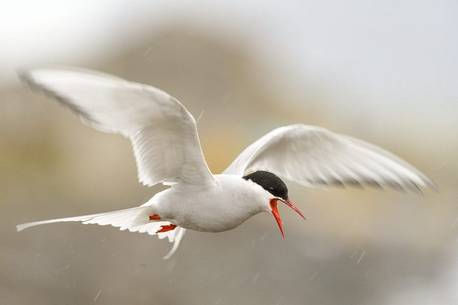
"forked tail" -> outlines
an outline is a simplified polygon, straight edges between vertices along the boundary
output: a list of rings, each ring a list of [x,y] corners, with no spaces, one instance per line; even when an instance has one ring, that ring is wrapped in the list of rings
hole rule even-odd
[[[177,227],[173,230],[163,232],[159,232],[163,226],[169,226],[172,224],[167,221],[151,221],[149,216],[154,213],[151,206],[141,206],[132,208],[96,214],[82,216],[62,218],[42,221],[33,222],[22,224],[16,226],[18,232],[28,228],[40,225],[61,222],[80,222],[84,224],[113,225],[112,226],[117,227],[121,230],[128,230],[131,232],[146,233],[150,235],[157,235],[159,239],[167,238],[173,245],[171,249],[164,259],[170,258],[176,251],[186,230],[185,228]]]

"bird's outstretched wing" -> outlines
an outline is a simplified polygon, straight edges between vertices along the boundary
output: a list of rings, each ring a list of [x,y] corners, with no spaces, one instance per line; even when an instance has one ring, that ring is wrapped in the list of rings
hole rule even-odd
[[[139,181],[147,186],[151,186],[158,183],[171,184],[179,182],[191,184],[197,184],[216,183],[207,165],[202,152],[198,136],[195,119],[189,112],[178,100],[166,93],[154,87],[127,81],[113,76],[91,71],[75,69],[36,69],[20,73],[22,79],[32,87],[39,89],[54,97],[79,115],[86,124],[105,132],[118,133],[123,135],[131,140],[137,164]]]
[[[17,226],[17,231],[21,231],[31,227],[46,224],[61,222],[79,222],[86,224],[110,225],[118,228],[121,230],[127,230],[131,232],[146,233],[150,235],[156,235],[160,239],[167,237],[169,241],[174,244],[168,254],[164,258],[166,259],[172,256],[178,247],[184,234],[186,229],[179,227],[166,232],[159,232],[162,226],[167,226],[172,223],[165,221],[150,221],[149,217],[153,212],[150,206],[144,204],[143,206],[120,210],[102,213],[80,216],[55,219],[22,224]]]
[[[373,145],[347,136],[336,134],[322,128],[298,124],[278,128],[270,132],[246,148],[224,172],[225,174],[244,175],[259,170],[269,171],[290,180],[306,186],[329,185],[367,185],[381,187],[387,186],[401,190],[408,189],[418,191],[425,187],[434,187],[433,183],[424,175],[413,167],[392,154]]]

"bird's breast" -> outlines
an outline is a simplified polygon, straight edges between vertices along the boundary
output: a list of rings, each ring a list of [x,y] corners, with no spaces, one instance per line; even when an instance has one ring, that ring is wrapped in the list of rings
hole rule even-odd
[[[254,215],[262,211],[259,201],[261,200],[259,194],[254,190],[242,178],[237,177],[226,179],[220,179],[218,186],[198,188],[186,187],[178,187],[169,189],[167,193],[162,198],[161,209],[166,209],[171,221],[179,226],[197,231],[212,232],[219,232],[233,229]]]

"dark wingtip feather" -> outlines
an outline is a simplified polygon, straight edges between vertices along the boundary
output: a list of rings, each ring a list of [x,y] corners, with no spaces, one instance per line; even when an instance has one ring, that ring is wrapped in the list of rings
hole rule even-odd
[[[37,81],[33,75],[33,71],[37,71],[40,69],[29,69],[25,68],[23,69],[18,69],[17,72],[19,78],[23,84],[33,91],[40,92],[48,96],[53,98],[68,108],[74,113],[78,116],[88,125],[94,125],[95,128],[98,125],[102,126],[103,125],[77,105],[61,94],[55,91],[50,88],[45,84],[41,84]]]
[[[16,70],[19,79],[23,85],[35,90],[35,89],[37,89],[36,83],[35,85],[32,75],[31,77],[30,69],[23,68]]]

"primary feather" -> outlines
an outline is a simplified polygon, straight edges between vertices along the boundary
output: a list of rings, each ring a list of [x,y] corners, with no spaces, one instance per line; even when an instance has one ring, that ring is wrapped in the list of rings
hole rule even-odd
[[[246,148],[223,173],[242,176],[258,170],[269,171],[290,180],[306,186],[331,185],[366,185],[383,187],[387,186],[397,189],[409,189],[417,191],[424,187],[434,187],[433,183],[424,175],[409,164],[390,153],[366,142],[346,136],[333,133],[323,128],[298,124],[278,128],[270,132]]]

